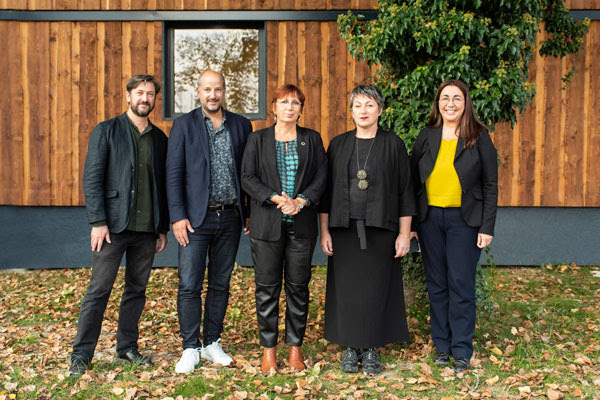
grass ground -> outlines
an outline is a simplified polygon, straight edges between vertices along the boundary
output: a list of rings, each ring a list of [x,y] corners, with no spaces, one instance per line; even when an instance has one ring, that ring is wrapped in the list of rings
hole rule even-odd
[[[123,277],[122,271],[110,300],[92,369],[80,379],[70,378],[67,373],[70,348],[75,335],[79,304],[90,275],[90,269],[14,272],[0,271],[0,399],[136,399],[176,399],[191,398],[210,399],[395,399],[399,398],[432,399],[497,399],[501,398],[600,399],[600,278],[590,273],[600,269],[573,265],[530,268],[495,268],[487,270],[495,312],[479,315],[471,370],[463,375],[433,365],[431,358],[432,349],[424,310],[413,309],[409,315],[412,343],[385,346],[380,353],[385,369],[381,375],[342,374],[338,361],[343,349],[322,339],[326,267],[316,267],[311,285],[311,304],[304,350],[309,368],[303,373],[294,373],[285,366],[286,346],[279,345],[281,373],[270,376],[260,374],[260,350],[255,319],[252,269],[235,268],[223,341],[225,349],[234,355],[235,366],[219,369],[206,362],[188,376],[174,373],[174,365],[180,355],[176,306],[177,272],[169,268],[153,270],[148,290],[148,299],[141,323],[140,350],[154,360],[154,368],[135,368],[114,359],[116,322]]]

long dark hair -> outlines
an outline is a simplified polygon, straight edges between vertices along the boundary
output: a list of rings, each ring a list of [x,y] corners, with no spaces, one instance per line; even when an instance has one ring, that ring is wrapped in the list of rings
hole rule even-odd
[[[448,86],[454,86],[460,89],[464,97],[464,111],[459,122],[459,134],[465,143],[465,147],[472,148],[476,143],[482,131],[488,129],[478,118],[475,111],[468,87],[465,83],[460,80],[447,80],[440,85],[437,91],[427,125],[429,128],[437,128],[443,124],[442,116],[439,110],[439,103],[442,90]]]

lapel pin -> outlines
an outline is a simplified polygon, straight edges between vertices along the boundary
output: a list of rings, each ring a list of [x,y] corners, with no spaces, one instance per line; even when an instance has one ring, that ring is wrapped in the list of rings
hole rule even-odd
[[[305,144],[304,140],[303,142],[302,140],[301,145],[304,146]]]

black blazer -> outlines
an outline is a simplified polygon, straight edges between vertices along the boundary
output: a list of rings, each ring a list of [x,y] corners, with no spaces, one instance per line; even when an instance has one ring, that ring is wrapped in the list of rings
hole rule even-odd
[[[83,175],[83,187],[85,198],[85,207],[89,223],[106,220],[109,231],[119,233],[126,229],[129,222],[129,214],[133,205],[136,171],[135,150],[126,113],[116,117],[102,122],[95,127],[90,137]],[[169,229],[169,222],[165,181],[165,166],[167,151],[167,137],[160,129],[151,124],[152,149],[153,171],[153,196],[154,228],[156,233],[166,233]]]
[[[454,166],[458,176],[462,190],[461,203],[461,209],[463,217],[468,225],[474,227],[479,227],[479,232],[490,235],[494,235],[494,229],[497,206],[498,188],[498,172],[497,153],[492,141],[488,132],[484,130],[473,148],[465,148],[463,139],[459,136],[454,161]],[[415,142],[411,159],[411,164],[418,205],[418,222],[423,222],[427,214],[428,201],[425,184],[433,169],[437,158],[442,138],[442,126],[438,128],[426,128],[421,131]]]
[[[197,108],[175,119],[170,133],[167,163],[167,185],[168,203],[171,222],[187,218],[193,227],[199,227],[203,222],[208,208],[210,185],[210,151],[207,131],[201,108]],[[241,161],[248,136],[253,129],[249,119],[223,109],[226,118],[226,124],[230,132],[235,166],[235,181],[238,199],[238,206],[242,220],[247,216],[245,200],[245,196],[240,187],[240,171]]]
[[[281,235],[281,211],[272,203],[267,200],[273,193],[281,194],[282,190],[280,178],[277,167],[276,145],[274,125],[251,134],[248,140],[242,163],[242,188],[250,197],[251,210],[250,231],[250,236],[257,239],[273,241],[278,240]],[[299,193],[311,200],[309,205],[305,206],[294,218],[295,235],[299,238],[315,238],[318,232],[317,206],[325,189],[327,176],[327,160],[322,140],[320,134],[314,130],[298,126],[297,130],[298,166],[293,193],[287,193],[290,197],[296,198]]]
[[[401,138],[394,134],[383,130],[379,128],[376,135],[367,165],[369,186],[367,195],[366,226],[377,227],[397,232],[399,228],[399,217],[416,215],[416,208],[412,186],[409,159],[404,143]],[[356,162],[351,158],[355,144],[356,129],[337,136],[331,141],[328,151],[328,161],[329,173],[327,194],[322,203],[321,212],[329,214],[329,227],[349,227],[349,181],[348,172],[349,162]]]

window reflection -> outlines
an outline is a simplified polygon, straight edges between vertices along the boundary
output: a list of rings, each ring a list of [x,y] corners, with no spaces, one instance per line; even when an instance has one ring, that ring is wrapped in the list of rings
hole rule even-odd
[[[227,85],[226,92],[226,108],[231,111],[246,114],[259,112],[259,29],[174,29],[174,112],[178,114],[187,112],[199,106],[199,102],[196,95],[197,79],[202,70],[211,69],[221,72],[225,77]]]

